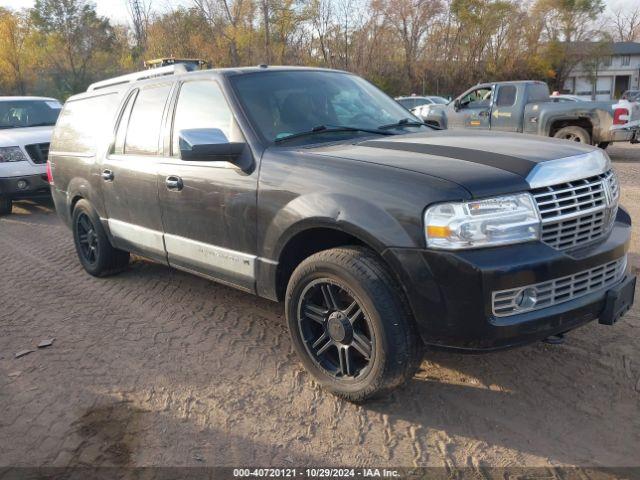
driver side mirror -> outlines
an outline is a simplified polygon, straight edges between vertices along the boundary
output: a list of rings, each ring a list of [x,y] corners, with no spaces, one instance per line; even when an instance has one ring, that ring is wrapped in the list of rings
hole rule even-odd
[[[458,99],[456,99],[453,104],[453,107],[455,111],[459,111],[461,107],[460,100]]]
[[[179,141],[180,157],[182,160],[197,161],[225,161],[233,163],[237,162],[245,147],[245,142],[230,142],[222,131],[216,128],[197,128],[195,129],[187,129],[179,131]]]

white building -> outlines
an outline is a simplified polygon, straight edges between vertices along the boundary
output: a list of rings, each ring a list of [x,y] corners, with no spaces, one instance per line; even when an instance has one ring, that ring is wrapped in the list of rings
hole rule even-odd
[[[640,42],[617,42],[612,44],[612,55],[606,57],[598,66],[597,71],[587,72],[581,64],[572,71],[564,86],[564,92],[580,96],[588,100],[591,99],[595,89],[596,100],[602,100],[619,99],[625,90],[640,89]],[[592,81],[595,73],[596,82]]]

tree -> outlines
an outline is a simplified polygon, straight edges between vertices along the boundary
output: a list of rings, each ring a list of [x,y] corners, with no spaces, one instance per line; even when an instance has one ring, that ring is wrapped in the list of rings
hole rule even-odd
[[[614,11],[611,20],[612,27],[615,41],[624,42],[640,41],[640,6],[637,7],[626,10],[621,8]]]
[[[33,71],[28,50],[28,44],[31,33],[31,26],[26,15],[0,8],[0,76],[4,91],[21,95],[26,95],[28,80],[33,77]]]
[[[64,96],[84,90],[95,78],[102,78],[111,70],[119,70],[113,63],[113,53],[116,48],[116,37],[108,20],[97,15],[94,5],[84,0],[36,0],[34,7],[31,11],[31,20],[40,35],[39,42],[43,57],[42,62],[50,67],[58,95]]]
[[[605,8],[603,0],[538,0],[534,8],[534,12],[541,17],[543,25],[543,39],[548,47],[547,55],[551,60],[551,64],[555,74],[553,81],[555,90],[561,91],[570,72],[581,62],[589,58],[591,54],[591,42],[598,39],[600,32],[594,25],[595,21]]]

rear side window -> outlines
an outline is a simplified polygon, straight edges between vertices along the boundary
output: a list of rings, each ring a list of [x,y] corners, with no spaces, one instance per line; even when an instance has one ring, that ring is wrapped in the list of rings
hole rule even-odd
[[[503,85],[499,87],[496,102],[496,107],[512,107],[515,103],[517,90],[515,86],[511,85]]]
[[[159,148],[159,142],[164,108],[172,86],[169,82],[164,84],[152,85],[141,88],[137,96],[129,119],[124,149],[124,154],[154,155],[158,154]]]
[[[549,90],[547,85],[543,83],[534,83],[528,85],[528,98],[527,96],[528,103],[541,102],[549,101]]]
[[[112,127],[113,118],[118,105],[118,94],[113,93],[94,97],[68,101],[61,112],[53,134],[51,150],[73,154],[88,155],[95,155],[98,142],[108,137],[108,133]]]

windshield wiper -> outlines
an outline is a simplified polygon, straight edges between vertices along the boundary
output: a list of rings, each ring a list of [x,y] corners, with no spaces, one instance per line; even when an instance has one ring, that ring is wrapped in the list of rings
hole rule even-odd
[[[345,132],[349,131],[354,132],[362,132],[383,135],[394,135],[393,133],[379,129],[373,129],[356,127],[344,126],[319,125],[308,131],[295,133],[281,138],[275,139],[274,143],[279,143],[291,139],[307,136],[323,133],[340,132]]]
[[[403,118],[397,122],[380,126],[379,129],[382,130],[390,129],[398,127],[413,126],[423,126],[432,127],[432,126],[420,121],[416,121],[409,118]]]
[[[24,127],[25,128],[35,127],[44,126],[53,126],[56,124],[54,123],[47,122],[43,122],[41,123],[31,124]]]

